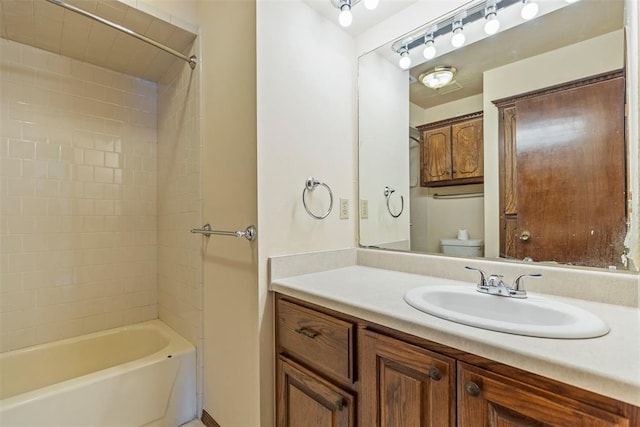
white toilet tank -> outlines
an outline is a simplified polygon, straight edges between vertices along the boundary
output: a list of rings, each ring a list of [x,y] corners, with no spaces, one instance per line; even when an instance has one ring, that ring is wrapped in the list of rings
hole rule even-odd
[[[470,239],[466,240],[452,239],[440,239],[442,253],[450,255],[457,255],[473,257],[478,257],[483,255],[483,240],[479,239]]]

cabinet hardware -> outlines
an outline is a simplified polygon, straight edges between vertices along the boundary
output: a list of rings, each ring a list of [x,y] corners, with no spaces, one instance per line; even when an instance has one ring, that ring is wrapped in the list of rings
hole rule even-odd
[[[344,399],[340,398],[341,399],[337,400],[335,405],[338,411],[342,411],[345,407],[346,406],[345,403]]]
[[[429,369],[429,376],[432,380],[439,381],[442,377],[442,375],[440,371],[437,367],[432,367],[430,368]]]
[[[476,397],[480,395],[480,387],[475,383],[471,381],[470,381],[466,383],[464,387],[466,392],[472,397]]]
[[[522,232],[519,238],[521,241],[525,242],[531,239],[531,234],[530,232],[525,230],[525,231]]]
[[[304,328],[297,328],[299,329],[295,329],[295,332],[299,334],[303,335],[309,338],[314,339],[318,334],[318,333],[311,331],[308,330]]]

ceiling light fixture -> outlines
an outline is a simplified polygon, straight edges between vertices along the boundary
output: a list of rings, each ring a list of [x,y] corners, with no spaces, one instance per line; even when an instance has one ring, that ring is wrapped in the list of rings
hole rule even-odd
[[[434,89],[438,89],[444,87],[452,82],[456,72],[456,68],[449,66],[438,66],[433,69],[425,73],[421,74],[418,78],[419,81],[427,87]]]
[[[411,59],[409,55],[409,51],[406,47],[399,52],[400,54],[399,65],[402,69],[406,70],[407,69],[411,66]]]
[[[535,1],[531,0],[522,0],[523,6],[521,10],[521,16],[523,19],[528,20],[533,19],[538,13],[539,7],[537,3]]]
[[[468,43],[485,38],[484,33],[491,35],[500,31],[504,23],[499,22],[498,14],[503,21],[512,16],[511,12],[503,13],[503,11],[512,11],[516,14],[520,13],[523,18],[527,20],[535,17],[539,11],[537,0],[474,0],[472,5],[466,9],[457,11],[433,24],[429,27],[422,27],[412,34],[404,36],[391,44],[391,49],[397,54],[408,58],[402,62],[406,65],[411,52],[419,47],[423,50],[424,60],[431,60],[443,52],[452,50],[446,46],[439,46],[436,51],[437,40],[441,37],[449,37],[454,48],[459,48]],[[351,6],[366,0],[351,0]],[[330,0],[337,6],[342,0]],[[581,0],[564,0],[568,3]],[[482,24],[484,32],[480,29]],[[466,32],[464,27],[469,27]]]
[[[465,35],[463,31],[463,26],[462,19],[454,21],[452,28],[453,28],[452,34],[451,41],[452,46],[458,48],[464,45],[466,39]]]
[[[351,0],[341,0],[339,7],[340,11],[338,19],[341,26],[346,27],[350,26],[352,22],[351,4]]]
[[[485,21],[484,30],[486,34],[491,35],[495,34],[499,31],[500,27],[500,22],[497,18],[496,0],[488,0],[485,10]]]

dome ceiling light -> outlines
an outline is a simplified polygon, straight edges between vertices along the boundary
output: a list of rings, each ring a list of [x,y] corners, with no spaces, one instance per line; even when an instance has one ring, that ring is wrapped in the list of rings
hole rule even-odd
[[[453,82],[456,72],[456,68],[449,66],[438,66],[433,69],[427,72],[420,75],[418,79],[422,84],[429,88],[434,89],[438,89],[448,85]]]

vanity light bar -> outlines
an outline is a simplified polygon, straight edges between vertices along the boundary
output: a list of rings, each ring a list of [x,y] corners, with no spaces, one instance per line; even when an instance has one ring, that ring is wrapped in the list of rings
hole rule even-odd
[[[415,34],[397,41],[392,46],[392,50],[399,54],[405,48],[410,51],[415,48],[420,47],[424,47],[425,43],[431,38],[434,40],[444,35],[453,33],[455,24],[459,21],[459,16],[466,13],[466,17],[462,21],[463,26],[479,20],[485,20],[485,10],[488,2],[483,1],[466,10],[459,10],[444,20],[436,23],[437,28],[435,32],[431,32],[432,25],[425,31],[424,29],[419,35]],[[494,5],[496,13],[515,4],[522,4],[522,0],[497,0]]]

